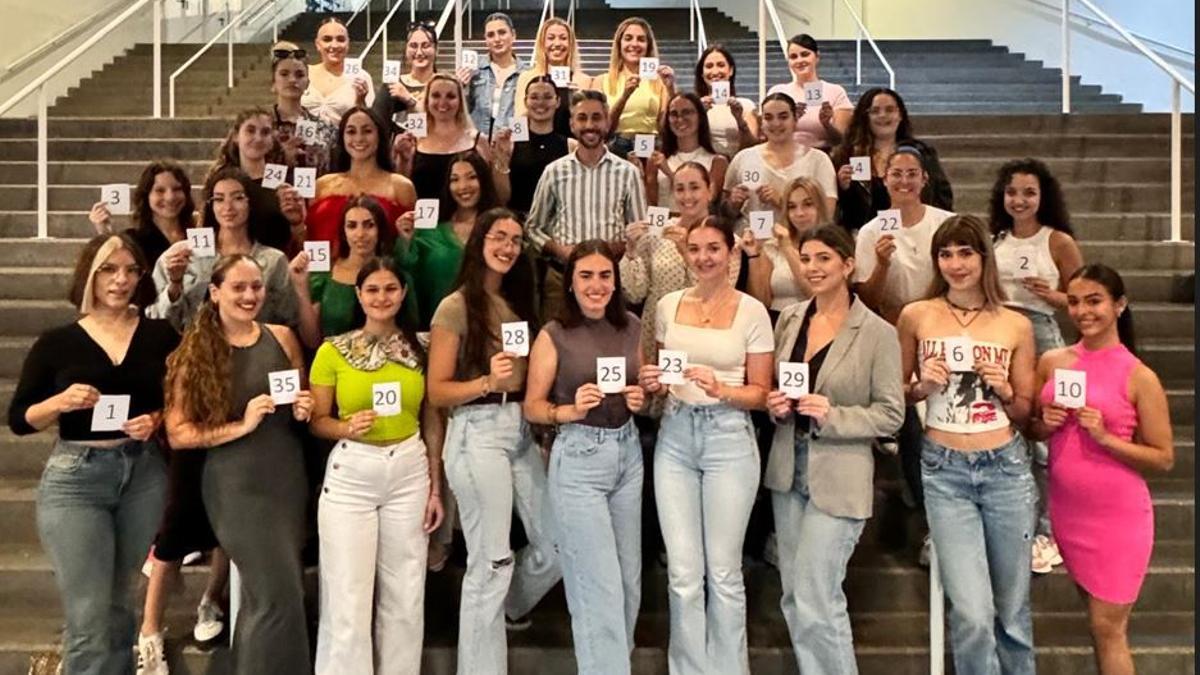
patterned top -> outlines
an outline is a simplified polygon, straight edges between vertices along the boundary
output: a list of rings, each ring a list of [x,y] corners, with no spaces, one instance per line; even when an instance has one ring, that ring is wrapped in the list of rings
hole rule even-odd
[[[537,185],[527,223],[527,238],[535,250],[540,251],[551,238],[561,244],[572,245],[590,239],[614,240],[622,236],[626,224],[644,219],[646,208],[644,187],[640,172],[633,164],[607,151],[596,165],[590,168],[578,160],[574,152],[549,164]]]

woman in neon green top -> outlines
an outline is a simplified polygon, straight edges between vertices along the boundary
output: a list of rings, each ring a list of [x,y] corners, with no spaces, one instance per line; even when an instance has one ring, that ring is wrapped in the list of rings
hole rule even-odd
[[[388,664],[389,672],[418,672],[420,668],[424,607],[424,590],[429,533],[438,527],[444,515],[440,497],[441,448],[444,431],[435,410],[425,400],[425,350],[411,329],[401,328],[396,322],[407,290],[391,259],[372,258],[364,262],[354,281],[362,327],[328,339],[318,350],[309,373],[314,406],[310,427],[315,436],[336,442],[328,460],[318,511],[321,570],[320,618],[315,673],[374,673],[374,663]]]
[[[396,258],[402,268],[414,281],[413,294],[417,311],[419,330],[429,330],[433,314],[444,297],[452,292],[462,262],[464,246],[475,226],[477,215],[499,204],[490,166],[479,153],[469,150],[454,157],[450,164],[440,197],[439,214],[441,221],[436,228],[413,230],[414,213],[410,212],[402,215],[398,222],[400,234],[396,244]]]
[[[604,92],[610,106],[610,120],[614,121],[609,149],[624,159],[632,150],[635,134],[656,134],[659,127],[659,117],[665,113],[667,103],[675,91],[675,74],[670,66],[660,63],[655,71],[654,80],[640,76],[640,66],[642,58],[658,58],[659,54],[653,32],[649,24],[641,17],[630,17],[620,23],[614,35],[608,71],[594,78],[591,88]]]

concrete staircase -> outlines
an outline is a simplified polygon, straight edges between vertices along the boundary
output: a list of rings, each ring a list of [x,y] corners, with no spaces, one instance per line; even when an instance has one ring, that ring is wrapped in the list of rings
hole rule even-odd
[[[1132,638],[1140,673],[1193,673],[1195,571],[1194,305],[1176,302],[1182,278],[1194,269],[1194,121],[1185,120],[1186,243],[1163,243],[1168,233],[1168,120],[1159,115],[1019,116],[920,115],[914,120],[920,134],[938,147],[954,186],[959,211],[983,213],[994,171],[1005,159],[1032,154],[1046,158],[1063,182],[1086,259],[1117,265],[1129,282],[1143,356],[1166,383],[1176,436],[1178,462],[1170,475],[1152,477],[1157,539],[1151,570],[1133,619]],[[99,184],[134,179],[147,159],[166,155],[182,160],[196,179],[202,174],[226,125],[221,119],[89,119],[63,117],[50,120],[51,240],[35,241],[32,122],[0,120],[0,355],[0,409],[6,409],[26,350],[40,331],[72,319],[72,308],[64,301],[71,265],[90,229],[85,217]],[[915,525],[881,488],[877,516],[868,526],[846,581],[862,672],[895,675],[925,673],[928,667],[928,574],[913,565],[914,551],[893,543]],[[61,611],[49,565],[39,546],[34,526],[34,489],[51,442],[48,434],[21,438],[0,432],[0,675],[26,672],[30,652],[55,648],[61,626]],[[1033,582],[1039,668],[1046,673],[1089,672],[1092,666],[1083,607],[1070,580],[1061,570]],[[747,568],[752,673],[795,673],[778,602],[778,575],[772,568]],[[573,673],[568,616],[560,590],[534,613],[534,629],[511,637],[512,673]],[[425,673],[452,673],[459,572],[430,575]],[[653,564],[647,569],[635,673],[664,673],[668,621],[664,572]],[[172,636],[186,635],[204,579],[202,570],[187,570],[184,592],[173,599],[168,617]],[[224,649],[206,652],[179,638],[170,641],[176,673],[199,672],[228,657]],[[894,479],[881,468],[880,487]]]

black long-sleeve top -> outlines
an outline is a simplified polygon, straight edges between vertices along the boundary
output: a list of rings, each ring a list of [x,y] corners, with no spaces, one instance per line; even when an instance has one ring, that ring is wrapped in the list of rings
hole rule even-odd
[[[108,355],[77,322],[49,330],[41,335],[27,355],[9,410],[9,427],[18,435],[36,433],[36,429],[26,421],[26,410],[77,383],[90,385],[98,389],[102,395],[130,395],[129,419],[162,409],[164,402],[163,386],[167,357],[179,344],[180,336],[167,321],[142,317],[134,332],[126,355],[120,365],[114,365]],[[90,430],[93,410],[85,409],[64,413],[58,417],[59,435],[63,440],[78,441],[110,440],[126,438],[121,431],[95,432]]]

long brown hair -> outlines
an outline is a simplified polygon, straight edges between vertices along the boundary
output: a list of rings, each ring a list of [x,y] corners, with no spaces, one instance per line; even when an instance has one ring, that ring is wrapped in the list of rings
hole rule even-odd
[[[259,106],[242,110],[234,119],[233,123],[224,140],[218,147],[213,164],[210,168],[208,177],[225,168],[241,168],[240,159],[240,153],[237,142],[240,128],[246,121],[256,117],[263,116],[270,120],[273,129],[272,138],[272,148],[267,152],[266,161],[273,163],[285,163],[282,149],[274,132],[275,116],[273,112]]]
[[[930,250],[931,262],[936,272],[938,269],[938,254],[942,248],[950,246],[967,246],[979,253],[982,259],[982,270],[980,285],[984,295],[986,308],[992,310],[999,308],[1008,298],[1001,286],[990,233],[986,224],[979,217],[972,215],[955,215],[944,221],[934,234]],[[949,285],[940,272],[937,271],[926,297],[933,298],[945,295],[949,289]]]
[[[177,218],[180,226],[184,228],[193,227],[196,207],[192,194],[192,185],[186,170],[176,162],[166,158],[153,161],[145,167],[140,176],[133,195],[133,213],[131,218],[133,229],[139,232],[145,232],[157,230],[149,203],[149,198],[158,175],[164,173],[171,174],[180,185],[184,196],[184,202]]]
[[[179,407],[188,421],[200,427],[213,428],[229,422],[233,414],[231,386],[232,372],[232,348],[225,335],[215,303],[210,298],[205,300],[183,334],[180,345],[168,358],[164,389],[166,408]],[[261,271],[259,264],[250,256],[238,254],[220,257],[211,272],[210,284],[220,286],[231,268],[242,262],[248,262]]]

